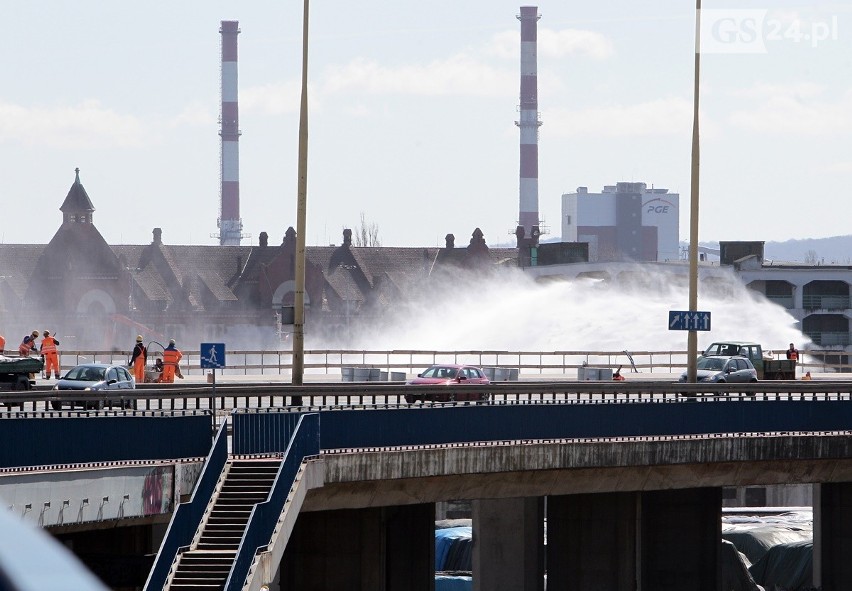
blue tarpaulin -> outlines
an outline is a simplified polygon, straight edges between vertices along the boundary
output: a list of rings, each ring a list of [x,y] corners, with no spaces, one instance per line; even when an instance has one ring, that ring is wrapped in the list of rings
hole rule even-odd
[[[435,571],[472,571],[471,549],[472,527],[453,527],[435,530]]]
[[[435,580],[435,591],[471,591],[473,587],[472,584],[472,576],[460,576],[436,575]]]

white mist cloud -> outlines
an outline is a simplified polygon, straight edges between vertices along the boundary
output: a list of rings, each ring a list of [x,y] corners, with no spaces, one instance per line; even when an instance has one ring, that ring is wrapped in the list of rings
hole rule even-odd
[[[425,65],[413,64],[398,66],[384,66],[375,61],[359,58],[344,65],[331,67],[322,73],[322,92],[330,94],[357,92],[368,94],[401,94],[427,96],[446,96],[457,95],[480,96],[505,96],[507,88],[512,88],[517,85],[517,75],[508,70],[497,69],[469,55],[459,54],[448,58],[431,62]]]
[[[538,52],[538,57],[542,59],[560,59],[573,56],[602,60],[609,58],[615,53],[613,43],[607,36],[595,31],[576,29],[567,29],[557,30],[541,27],[537,30]],[[520,34],[518,30],[507,31],[495,34],[484,50],[485,54],[518,61],[520,56]]]
[[[744,129],[775,135],[792,134],[807,136],[830,135],[852,131],[852,89],[848,89],[843,93],[828,94],[828,90],[823,86],[807,82],[784,85],[769,84],[760,82],[748,88],[730,92],[732,96],[750,101],[747,106],[732,111],[728,119],[729,123]]]
[[[615,104],[608,104],[576,110],[559,109],[547,110],[547,133],[556,136],[566,137],[589,136],[609,136],[614,137],[647,135],[655,136],[688,134],[692,126],[692,102],[675,96],[631,105]]]
[[[101,105],[98,101],[92,100],[77,105],[48,107],[40,106],[28,107],[7,103],[0,103],[0,141],[8,141],[31,145],[38,145],[70,149],[77,149],[145,146],[155,139],[147,123],[136,116],[118,113]]]
[[[442,287],[430,290],[428,296],[399,310],[353,346],[370,350],[399,349],[453,351],[686,351],[686,332],[668,330],[668,311],[686,309],[688,300],[686,272],[670,275],[648,271],[647,267],[637,266],[634,275],[644,278],[641,285],[612,284],[590,280],[537,283],[518,270],[506,270],[489,277],[476,276],[465,283],[456,273]],[[766,349],[785,349],[789,342],[804,344],[807,340],[794,326],[796,321],[786,310],[749,290],[731,274],[730,285],[714,293],[704,286],[700,295],[700,309],[711,311],[713,331],[699,333],[699,347],[704,347],[715,340],[740,340],[761,342]]]
[[[248,87],[239,91],[239,103],[241,112],[255,112],[264,114],[277,115],[292,113],[298,113],[300,109],[301,91],[301,81],[293,79],[287,82]],[[314,100],[315,86],[309,83],[308,88],[309,108],[316,106]]]

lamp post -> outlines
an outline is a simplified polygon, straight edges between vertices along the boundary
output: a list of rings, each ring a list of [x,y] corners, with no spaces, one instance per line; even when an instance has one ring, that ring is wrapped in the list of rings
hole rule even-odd
[[[295,272],[294,317],[292,385],[303,386],[304,362],[304,300],[306,259],[305,251],[307,179],[308,116],[307,97],[308,35],[309,0],[304,0],[303,19],[302,73],[299,130],[297,205],[297,222]],[[292,396],[293,405],[302,405],[301,396]]]
[[[696,0],[695,56],[694,61],[694,95],[692,141],[691,168],[690,225],[689,260],[689,279],[688,300],[689,312],[697,312],[698,254],[699,185],[699,90],[700,68],[700,24],[701,0]],[[687,381],[693,383],[697,381],[697,331],[689,329],[687,348]]]

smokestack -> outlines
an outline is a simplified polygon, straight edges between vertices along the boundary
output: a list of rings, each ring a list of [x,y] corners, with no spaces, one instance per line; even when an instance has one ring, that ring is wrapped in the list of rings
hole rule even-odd
[[[538,116],[537,83],[537,22],[540,18],[536,6],[522,6],[517,17],[521,22],[521,68],[520,91],[520,120],[515,122],[520,129],[519,225],[516,234],[521,248],[521,239],[528,240],[524,244],[537,245],[539,233],[538,188],[538,129],[541,125]]]
[[[239,144],[238,89],[238,53],[237,36],[240,32],[238,21],[221,21],[221,103],[220,126],[221,148],[220,167],[221,186],[220,193],[220,214],[218,222],[220,245],[239,246],[242,238],[242,223],[239,212]]]

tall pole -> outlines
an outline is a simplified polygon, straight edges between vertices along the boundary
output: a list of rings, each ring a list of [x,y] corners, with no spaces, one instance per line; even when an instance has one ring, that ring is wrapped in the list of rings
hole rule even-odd
[[[699,203],[699,90],[700,68],[700,22],[701,0],[696,0],[695,56],[694,69],[694,97],[691,169],[690,245],[689,250],[689,291],[688,295],[690,312],[697,312],[698,255]],[[687,382],[697,382],[697,331],[691,329],[688,333],[687,354]]]
[[[308,59],[308,32],[309,0],[304,0],[303,18],[302,75],[299,132],[297,209],[297,228],[296,241],[294,323],[292,385],[303,386],[304,362],[304,300],[306,257],[305,253],[307,180],[308,116],[307,85]],[[293,396],[293,404],[301,404],[301,396]]]

